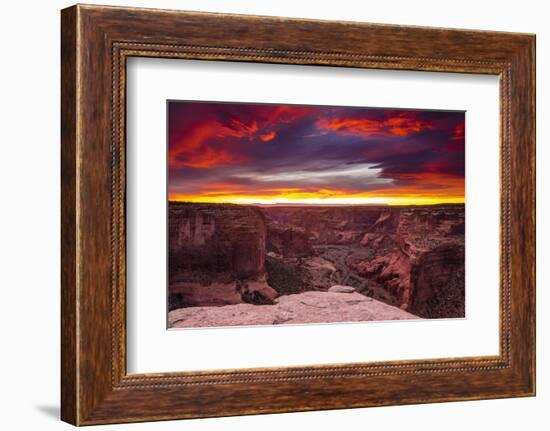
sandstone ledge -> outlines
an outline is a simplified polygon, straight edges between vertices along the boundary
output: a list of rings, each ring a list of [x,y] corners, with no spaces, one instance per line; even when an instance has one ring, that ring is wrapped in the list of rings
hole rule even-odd
[[[245,303],[215,307],[194,307],[182,308],[170,311],[168,317],[168,324],[170,328],[206,327],[223,327],[227,326],[323,323],[419,319],[418,317],[405,311],[357,293],[319,292],[310,291],[298,294],[282,296],[275,300],[275,305],[254,305]]]

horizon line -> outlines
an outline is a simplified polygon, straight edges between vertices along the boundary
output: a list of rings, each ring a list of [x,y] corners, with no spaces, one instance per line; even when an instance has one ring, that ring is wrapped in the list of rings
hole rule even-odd
[[[211,201],[198,201],[188,200],[168,199],[168,203],[187,204],[229,205],[253,206],[268,207],[321,207],[358,207],[369,206],[373,207],[380,206],[430,206],[453,205],[465,205],[465,200],[461,201],[420,202],[402,202],[386,203],[382,202],[374,203],[309,203],[299,202],[295,203],[287,202],[265,203],[259,202],[253,202]]]

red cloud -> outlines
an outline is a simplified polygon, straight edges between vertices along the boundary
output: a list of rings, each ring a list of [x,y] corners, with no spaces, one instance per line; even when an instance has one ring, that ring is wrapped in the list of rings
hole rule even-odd
[[[396,117],[390,117],[384,121],[384,125],[388,130],[392,134],[400,136],[405,136],[413,133],[417,133],[427,129],[433,128],[433,126],[430,122],[416,119],[408,115],[402,114]]]
[[[465,127],[464,123],[459,123],[456,127],[451,138],[451,142],[447,146],[447,152],[455,152],[464,151],[465,139]]]
[[[171,166],[186,166],[196,168],[210,168],[225,165],[230,165],[242,163],[248,160],[246,157],[232,153],[225,149],[216,149],[211,147],[207,147],[199,153],[182,155],[175,163],[171,163]]]
[[[270,141],[275,138],[276,134],[276,132],[274,131],[273,131],[260,135],[260,139],[265,142]]]
[[[246,156],[236,151],[229,144],[225,138],[238,138],[246,135],[247,128],[234,125],[231,126],[223,125],[216,121],[206,120],[189,125],[188,129],[185,135],[181,137],[170,145],[169,158],[169,163],[171,167],[184,167],[205,168],[242,163],[247,160]]]
[[[452,140],[464,140],[465,136],[465,125],[464,123],[460,123],[456,126]]]
[[[241,120],[237,118],[232,118],[225,124],[220,124],[221,132],[219,136],[223,138],[223,137],[230,136],[239,138],[246,137],[251,138],[258,130],[258,126],[257,121],[253,120],[248,124]]]
[[[414,113],[402,113],[382,119],[371,118],[367,117],[355,118],[345,118],[320,119],[317,124],[319,128],[332,130],[350,134],[358,134],[368,136],[378,134],[389,134],[399,136],[405,136],[428,129],[432,129],[433,126],[431,122],[419,119],[415,117]]]
[[[275,129],[283,124],[291,123],[297,119],[311,113],[311,108],[299,106],[275,105],[249,105],[246,110],[216,116],[209,112],[206,105],[194,106],[194,111],[189,110],[181,120],[174,114],[170,127],[169,160],[170,167],[177,168],[189,167],[198,168],[209,168],[243,163],[249,160],[248,152],[251,145],[261,142],[269,142],[277,136]]]

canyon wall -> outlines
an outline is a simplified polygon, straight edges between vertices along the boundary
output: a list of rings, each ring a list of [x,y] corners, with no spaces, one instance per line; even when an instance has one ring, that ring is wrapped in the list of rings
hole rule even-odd
[[[335,282],[354,285],[360,292],[377,298],[423,317],[464,317],[464,205],[439,205],[400,207],[377,206],[345,207],[278,207],[262,208],[268,225],[267,248],[276,252],[267,254],[290,266],[296,263],[287,257],[298,256],[302,258],[298,265],[303,268],[327,268],[327,264],[337,265],[324,288]],[[296,241],[287,243],[280,241],[281,232],[300,232],[301,238],[307,237],[309,245],[301,239],[296,247]],[[313,289],[320,287],[315,272],[310,271]],[[273,238],[268,234],[273,231],[278,232]],[[308,283],[308,277],[303,277],[304,283]]]
[[[436,247],[429,251],[420,254],[412,268],[411,275],[411,284],[414,290],[407,310],[416,315],[428,318],[457,318],[465,316],[465,294],[464,245],[457,243],[448,242]]]
[[[268,303],[276,297],[276,292],[266,284],[265,259],[266,229],[262,213],[254,207],[225,204],[203,204],[169,203],[169,295],[170,309],[184,306],[237,304],[243,302]]]
[[[336,206],[332,207],[326,206],[279,206],[269,207],[261,207],[265,216],[269,230],[282,232],[292,229],[304,232],[312,245],[317,244],[347,244],[358,242],[364,234],[377,220],[384,207],[352,206]]]
[[[464,207],[449,207],[416,207],[391,209],[381,214],[376,223],[366,233],[361,241],[362,245],[373,250],[373,258],[352,262],[351,265],[361,274],[384,286],[397,300],[398,305],[422,317],[464,317]],[[454,283],[447,275],[450,265],[459,283]],[[454,298],[451,305],[446,302],[448,298]]]

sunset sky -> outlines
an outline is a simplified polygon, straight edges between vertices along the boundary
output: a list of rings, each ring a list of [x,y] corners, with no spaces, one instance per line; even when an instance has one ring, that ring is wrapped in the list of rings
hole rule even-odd
[[[201,202],[225,202],[255,204],[423,204],[464,202],[465,145],[464,138],[464,112],[407,110],[340,107],[170,101],[168,105],[168,121],[169,168],[168,191],[170,200]]]

